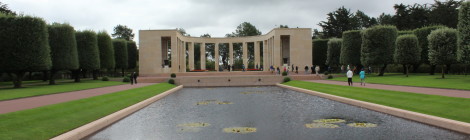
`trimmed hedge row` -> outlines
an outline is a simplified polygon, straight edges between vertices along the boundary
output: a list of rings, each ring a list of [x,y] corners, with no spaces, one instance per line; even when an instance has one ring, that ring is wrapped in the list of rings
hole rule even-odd
[[[311,42],[313,43],[312,54],[313,54],[312,59],[313,65],[325,65],[327,56],[327,50],[328,46],[327,44],[329,40],[327,39],[315,39]]]
[[[353,30],[349,31],[343,32],[343,41],[341,49],[340,62],[340,64],[348,65],[352,65],[356,66],[361,64],[360,57],[361,59],[361,45],[362,41],[361,32],[360,30]]]
[[[115,65],[114,50],[112,40],[110,36],[107,32],[103,31],[97,34],[97,39],[99,50],[100,61],[100,65],[101,69],[114,69]]]
[[[339,65],[342,43],[343,42],[342,39],[334,38],[332,39],[330,39],[327,44],[328,45],[327,52],[327,59],[325,64],[329,66],[335,66]]]
[[[382,66],[382,68],[379,75],[383,75],[385,69],[387,65],[393,63],[393,53],[395,50],[395,42],[398,35],[397,32],[398,32],[396,26],[384,25],[377,25],[379,26],[374,26],[363,31],[362,35],[361,58],[361,63],[366,66],[373,65]]]

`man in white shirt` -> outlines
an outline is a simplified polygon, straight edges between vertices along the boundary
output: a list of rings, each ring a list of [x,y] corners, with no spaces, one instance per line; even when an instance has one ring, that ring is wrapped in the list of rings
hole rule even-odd
[[[348,68],[347,76],[348,80],[348,84],[349,86],[353,86],[352,80],[353,74],[353,72],[349,69]]]

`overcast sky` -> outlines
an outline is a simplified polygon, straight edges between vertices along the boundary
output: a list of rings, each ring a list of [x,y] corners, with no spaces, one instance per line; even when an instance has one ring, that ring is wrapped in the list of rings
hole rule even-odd
[[[105,30],[111,34],[115,26],[119,24],[126,25],[132,29],[136,35],[134,40],[138,42],[138,30],[159,29],[168,29],[183,28],[192,36],[199,36],[203,34],[208,33],[214,37],[222,37],[228,33],[234,32],[237,26],[244,21],[249,22],[256,26],[263,34],[268,32],[281,24],[292,27],[319,29],[318,22],[326,20],[326,14],[335,10],[342,6],[348,8],[353,12],[360,10],[370,16],[377,17],[383,12],[393,14],[394,12],[393,5],[398,3],[411,4],[417,3],[422,4],[433,4],[434,0],[227,0],[113,0],[6,0],[2,0],[11,10],[28,15],[32,15],[44,18],[48,23],[57,22],[61,23],[66,22],[74,26],[76,30],[92,29],[96,31]]]

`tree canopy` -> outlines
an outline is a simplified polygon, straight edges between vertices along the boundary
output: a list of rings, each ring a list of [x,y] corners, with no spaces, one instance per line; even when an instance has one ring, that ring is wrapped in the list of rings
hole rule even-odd
[[[421,49],[418,45],[418,38],[413,34],[409,34],[405,35],[402,35],[397,37],[396,42],[396,47],[395,51],[394,56],[395,63],[404,65],[404,66],[406,70],[405,72],[407,77],[408,77],[408,65],[410,65],[415,64],[420,62]]]
[[[16,12],[13,11],[9,9],[8,5],[1,2],[0,3],[0,13],[3,13],[9,15],[16,15]]]
[[[100,69],[100,60],[97,36],[95,32],[90,30],[86,30],[84,31],[80,31],[76,32],[76,37],[78,54],[79,58],[80,69],[87,70],[95,70]]]
[[[97,34],[97,38],[99,50],[100,62],[100,67],[103,69],[114,69],[115,65],[114,50],[111,37],[110,37],[108,33],[104,31],[102,31]]]
[[[389,64],[393,63],[393,53],[395,49],[395,43],[397,36],[397,29],[395,26],[385,25],[378,25],[367,29],[363,31],[362,35],[361,58],[361,62],[364,66],[377,65],[381,65],[382,67],[381,72],[380,70],[379,76],[383,76],[385,68]]]
[[[255,27],[255,26],[248,22],[244,22],[237,26],[237,27],[235,31],[230,34],[227,34],[226,37],[238,37],[251,36],[255,36],[263,34]]]
[[[114,34],[113,32],[112,36],[118,39],[124,39],[128,41],[129,41],[133,40],[134,36],[134,34],[132,30],[133,29],[131,29],[125,25],[116,25],[118,26],[114,27]]]
[[[459,15],[458,30],[459,34],[458,39],[458,58],[460,62],[466,63],[470,63],[470,15],[470,1],[469,3],[468,1],[463,3],[459,10]]]
[[[340,60],[340,64],[350,65],[354,65],[356,66],[361,64],[360,58],[361,56],[361,42],[362,44],[361,31],[359,30],[353,30],[349,31],[343,32],[343,41],[341,49]]]
[[[444,28],[442,29],[438,29],[431,32],[428,37],[429,45],[429,60],[431,64],[438,65],[446,65],[448,66],[457,62],[457,35],[458,33],[456,29]],[[442,67],[442,78],[444,78],[444,67]]]
[[[327,44],[328,45],[327,52],[327,57],[326,62],[325,64],[329,66],[335,66],[339,65],[342,44],[343,40],[341,39],[335,38],[333,38],[329,40]]]

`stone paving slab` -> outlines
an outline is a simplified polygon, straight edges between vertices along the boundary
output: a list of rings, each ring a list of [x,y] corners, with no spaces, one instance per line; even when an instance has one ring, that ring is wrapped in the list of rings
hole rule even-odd
[[[76,91],[60,93],[40,96],[30,97],[10,100],[0,101],[0,114],[35,108],[47,105],[55,104],[69,101],[81,99],[100,95],[131,89],[151,85],[156,83],[141,83],[132,85],[129,84],[121,85],[105,87],[91,89]]]
[[[409,92],[425,94],[436,95],[465,98],[470,98],[470,90],[460,90],[450,89],[432,88],[422,87],[402,86],[394,85],[374,84],[366,83],[366,86],[361,86],[360,83],[354,83],[352,84],[356,87],[360,87],[376,89],[392,90],[397,91]],[[348,86],[347,82],[338,81],[324,80],[304,80],[310,82],[329,84],[338,85]]]

